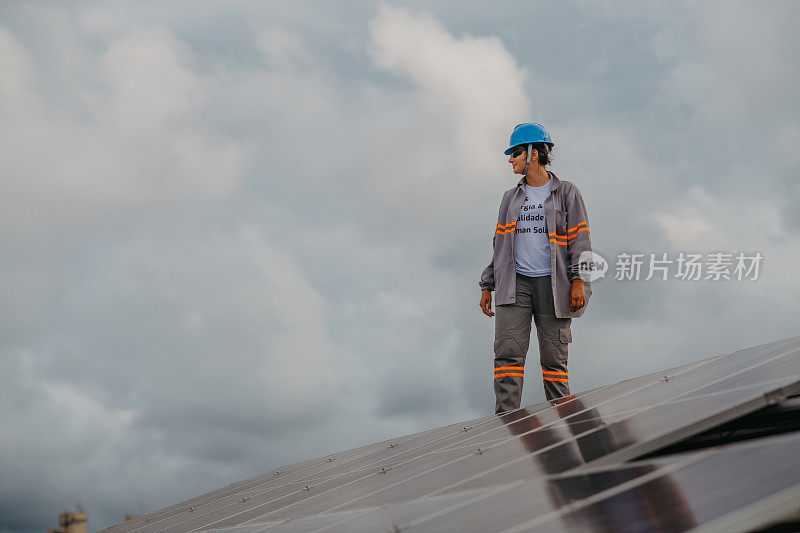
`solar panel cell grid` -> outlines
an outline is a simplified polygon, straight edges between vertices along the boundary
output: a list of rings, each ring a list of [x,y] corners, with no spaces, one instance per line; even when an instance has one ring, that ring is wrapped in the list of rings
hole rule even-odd
[[[496,531],[521,526],[548,530],[653,526],[677,531],[716,520],[736,510],[732,501],[744,506],[759,500],[735,479],[745,479],[764,491],[763,498],[790,490],[800,482],[800,463],[786,455],[788,447],[800,445],[799,440],[768,440],[772,450],[757,454],[762,464],[737,466],[745,447],[727,447],[720,453],[703,452],[673,460],[666,459],[629,466],[623,462],[764,406],[800,389],[800,338],[793,338],[631,379],[551,403],[543,403],[499,416],[485,417],[284,467],[148,515],[112,528],[113,533],[210,530],[247,533],[258,531],[374,531],[401,523],[427,531],[477,530]],[[708,481],[698,477],[700,472],[730,482],[720,494],[733,490],[724,503],[717,502]],[[777,459],[787,459],[783,468],[776,464]],[[655,518],[647,514],[653,509],[659,510]],[[600,471],[592,465],[608,465]]]

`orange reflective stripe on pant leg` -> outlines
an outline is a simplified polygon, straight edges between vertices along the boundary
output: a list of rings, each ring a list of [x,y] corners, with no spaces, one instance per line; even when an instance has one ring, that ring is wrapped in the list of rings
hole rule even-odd
[[[566,379],[554,378],[544,376],[543,379],[543,380],[548,381],[563,382],[567,382],[570,380]]]
[[[568,373],[566,372],[551,371],[547,371],[543,370],[543,374],[558,375],[564,376],[568,376]]]
[[[524,366],[505,366],[503,367],[498,367],[494,369],[494,378],[510,376],[524,377]],[[521,371],[519,372],[513,372],[514,371]],[[511,372],[505,372],[510,370]]]

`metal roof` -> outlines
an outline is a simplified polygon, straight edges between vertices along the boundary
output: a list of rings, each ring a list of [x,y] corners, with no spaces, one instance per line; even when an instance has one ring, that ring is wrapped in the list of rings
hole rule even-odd
[[[659,372],[503,414],[456,424],[284,467],[109,528],[112,533],[139,533],[199,531],[251,532],[364,531],[572,531],[689,530],[727,531],[757,528],[797,509],[800,495],[800,431],[695,451],[640,459],[647,455],[800,394],[800,336]]]

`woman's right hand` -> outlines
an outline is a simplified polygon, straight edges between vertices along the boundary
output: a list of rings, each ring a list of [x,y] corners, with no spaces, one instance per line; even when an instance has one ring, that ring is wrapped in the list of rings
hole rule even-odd
[[[480,302],[479,306],[484,314],[490,317],[494,317],[494,312],[492,312],[492,298],[491,291],[487,289],[482,290]]]

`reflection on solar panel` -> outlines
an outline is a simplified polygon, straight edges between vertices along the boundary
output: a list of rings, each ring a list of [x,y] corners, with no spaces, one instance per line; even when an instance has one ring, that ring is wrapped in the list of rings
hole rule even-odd
[[[800,493],[800,432],[788,430],[784,433],[686,453],[653,456],[653,452],[782,402],[800,392],[800,336],[663,371],[497,416],[491,416],[288,466],[109,528],[108,532],[223,531],[232,533],[334,531],[683,531],[695,528],[711,531],[742,531],[763,526],[799,509]],[[799,426],[795,409],[793,430]]]

